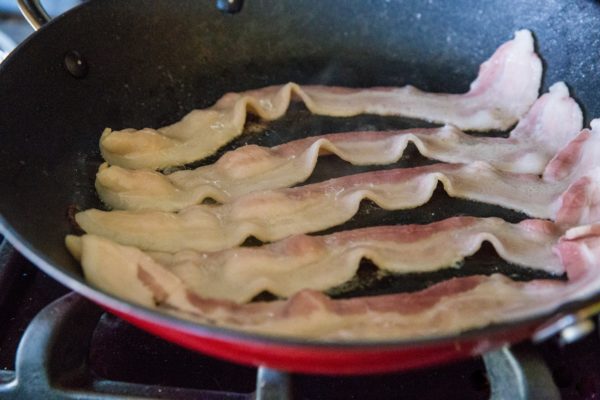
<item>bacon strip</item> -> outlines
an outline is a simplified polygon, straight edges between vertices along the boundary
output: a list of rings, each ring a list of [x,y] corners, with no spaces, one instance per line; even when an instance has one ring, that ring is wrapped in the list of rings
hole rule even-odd
[[[77,222],[86,232],[111,238],[119,243],[131,245],[147,250],[174,252],[187,249],[202,251],[215,251],[237,246],[251,235],[263,241],[275,241],[295,234],[320,231],[347,221],[356,213],[362,200],[368,198],[386,210],[414,208],[427,202],[440,181],[450,196],[486,202],[521,211],[532,217],[551,219],[564,226],[572,226],[600,221],[600,167],[593,168],[600,156],[600,119],[592,122],[594,133],[584,130],[550,162],[542,178],[536,175],[501,172],[482,162],[467,164],[437,164],[414,168],[377,171],[343,177],[301,187],[271,190],[247,194],[223,205],[195,205],[176,213],[157,211],[113,211],[87,210],[76,215]]]
[[[239,303],[247,302],[264,290],[281,297],[288,297],[303,289],[324,291],[350,280],[355,274],[363,257],[372,260],[380,269],[394,273],[423,272],[454,266],[468,256],[477,252],[484,241],[490,242],[502,258],[514,264],[542,270],[559,275],[565,272],[560,260],[550,250],[560,237],[559,230],[548,221],[528,220],[515,225],[496,218],[481,219],[470,217],[456,217],[432,224],[377,227],[341,232],[319,237],[301,235],[259,247],[239,247],[213,253],[199,253],[192,251],[185,251],[174,254],[166,253],[149,253],[156,262],[180,278],[192,291],[205,297],[229,300]],[[92,242],[105,240],[95,236],[83,238]]]
[[[156,308],[192,320],[248,331],[278,335],[329,340],[365,340],[398,339],[451,334],[486,325],[547,313],[569,301],[585,299],[600,289],[600,238],[596,236],[577,237],[571,240],[563,238],[553,249],[567,272],[569,282],[546,281],[542,280],[519,283],[499,274],[449,279],[418,292],[337,300],[333,300],[315,290],[304,289],[287,300],[244,304],[204,297],[193,289],[189,283],[136,248],[119,245],[103,238],[86,235],[82,239],[70,237],[67,242],[75,255],[80,255],[86,277],[93,285],[114,295],[138,304]]]
[[[571,98],[564,83],[560,82],[552,86],[549,93],[538,99],[507,139],[470,136],[451,126],[440,128],[382,132],[355,132],[309,137],[271,148],[249,145],[224,154],[215,164],[203,166],[193,170],[183,170],[167,175],[152,170],[130,170],[117,166],[102,165],[96,177],[96,187],[101,199],[114,209],[150,209],[166,211],[176,211],[209,198],[222,202],[255,191],[288,187],[305,180],[311,175],[320,155],[333,154],[355,165],[375,165],[390,164],[399,160],[409,142],[415,144],[423,156],[451,163],[465,163],[484,160],[497,169],[510,172],[541,174],[549,161],[558,151],[568,144],[582,128],[582,113],[576,102]]]
[[[311,112],[316,114],[343,117],[361,114],[394,115],[423,119],[435,122],[452,124],[462,129],[473,130],[507,129],[526,113],[537,97],[542,73],[541,61],[535,53],[532,35],[528,30],[517,31],[514,39],[500,46],[491,58],[482,64],[477,78],[466,94],[445,94],[427,93],[413,87],[357,89],[317,86],[301,86],[291,83],[240,93],[230,93],[224,96],[212,107],[191,112],[175,124],[157,129],[145,128],[141,130],[129,129],[114,131],[107,128],[100,139],[100,146],[103,157],[109,164],[134,169],[144,168],[157,169],[193,162],[214,153],[217,149],[242,133],[247,111],[252,112],[267,120],[277,119],[284,114],[293,96],[300,98]]]

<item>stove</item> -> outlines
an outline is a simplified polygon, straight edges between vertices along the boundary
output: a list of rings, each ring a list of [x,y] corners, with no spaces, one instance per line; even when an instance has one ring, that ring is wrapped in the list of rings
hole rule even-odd
[[[598,330],[570,344],[551,339],[538,346],[526,343],[510,348],[503,348],[480,357],[426,369],[398,373],[357,376],[328,376],[291,374],[262,367],[258,368],[234,364],[187,350],[146,333],[112,315],[56,282],[31,264],[0,236],[0,400],[7,399],[224,399],[431,399],[450,398],[473,399],[600,399],[600,337]],[[0,45],[5,44],[5,52],[32,32],[23,19],[15,14],[14,3],[0,0]],[[75,4],[77,0],[55,1],[53,3]]]

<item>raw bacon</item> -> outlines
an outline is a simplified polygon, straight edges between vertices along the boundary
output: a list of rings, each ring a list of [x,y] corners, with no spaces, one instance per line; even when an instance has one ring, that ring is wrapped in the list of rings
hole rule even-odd
[[[422,119],[434,122],[453,124],[461,129],[474,130],[507,129],[526,113],[538,96],[542,70],[541,62],[534,49],[532,35],[528,30],[517,31],[514,39],[502,45],[489,60],[482,64],[477,78],[466,94],[445,94],[427,93],[413,87],[357,89],[319,86],[301,86],[291,83],[240,93],[230,93],[224,96],[211,108],[192,111],[177,123],[158,129],[125,129],[117,132],[107,128],[100,138],[101,153],[109,164],[134,169],[144,168],[156,169],[185,164],[204,158],[239,135],[242,131],[248,110],[267,120],[277,119],[285,113],[291,99],[295,96],[303,101],[309,110],[315,114],[344,117],[365,113],[381,115],[395,115]]]
[[[521,211],[532,217],[551,219],[564,226],[572,226],[600,221],[600,167],[593,168],[600,156],[600,120],[593,120],[593,133],[585,129],[550,162],[541,179],[538,175],[501,172],[482,162],[467,164],[437,164],[414,168],[377,171],[343,177],[301,187],[254,192],[237,198],[232,202],[221,205],[195,205],[174,213],[159,211],[111,211],[87,210],[76,215],[77,222],[86,232],[108,237],[120,243],[134,246],[147,250],[174,252],[187,249],[202,251],[215,251],[237,246],[251,235],[265,242],[277,240],[296,234],[319,231],[346,222],[356,213],[362,200],[369,199],[387,210],[413,208],[428,202],[439,181],[450,196],[490,203]]]
[[[355,339],[366,340],[397,339],[446,335],[505,321],[530,317],[551,312],[567,302],[586,298],[597,291],[600,284],[600,238],[596,236],[580,236],[575,233],[572,239],[563,238],[553,249],[570,279],[566,282],[538,280],[527,282],[514,282],[502,275],[474,276],[450,279],[418,292],[337,300],[332,300],[318,291],[307,289],[300,291],[287,300],[241,304],[226,300],[210,299],[194,291],[189,283],[136,248],[119,245],[101,237],[87,235],[80,239],[70,239],[69,246],[75,255],[81,258],[86,277],[96,287],[132,302],[154,308],[196,321],[248,331],[283,336],[351,341]]]
[[[560,82],[552,86],[549,93],[538,99],[507,139],[471,136],[449,125],[442,128],[381,132],[353,132],[310,137],[271,148],[249,145],[226,153],[214,164],[200,167],[194,170],[183,170],[167,175],[151,170],[130,170],[117,166],[102,165],[97,175],[96,188],[102,200],[115,209],[176,211],[210,198],[220,202],[226,202],[241,195],[261,190],[289,187],[310,177],[320,155],[333,154],[355,165],[391,164],[399,160],[409,142],[413,142],[424,156],[451,163],[465,163],[483,160],[501,171],[541,174],[551,158],[571,140],[582,129],[582,113],[576,102],[571,98],[564,83]]]
[[[524,30],[499,48],[481,67],[467,94],[429,94],[413,87],[357,89],[289,84],[225,95],[210,108],[193,111],[175,124],[157,129],[104,131],[99,143],[106,162],[97,175],[97,188],[103,200],[113,207],[131,210],[107,212],[90,210],[76,214],[76,220],[88,235],[67,238],[67,247],[82,264],[86,279],[96,287],[120,298],[195,321],[269,335],[349,341],[433,337],[556,311],[559,306],[597,294],[600,281],[600,120],[592,121],[592,131],[583,130],[573,139],[582,122],[581,111],[560,82],[534,104],[541,83],[541,62],[534,50],[532,34]],[[315,114],[343,117],[365,113],[413,117],[447,125],[441,128],[404,131],[331,134],[302,139],[271,148],[247,146],[225,154],[215,164],[167,175],[152,171],[203,159],[242,133],[248,111],[268,121],[283,116],[292,100],[300,100]],[[355,277],[360,260],[366,258],[388,273],[423,272],[452,267],[478,250],[484,241],[490,242],[501,257],[513,263],[568,277],[568,281],[544,280],[517,283],[500,274],[460,277],[438,283],[418,292],[334,300],[321,293]],[[450,196],[496,204],[555,221],[527,220],[514,225],[496,218],[456,217],[426,225],[372,227],[320,236],[301,235],[335,226],[351,218],[365,198],[385,209],[411,209],[428,201],[439,182]],[[309,178],[320,155],[333,154],[355,165],[394,163],[411,141],[424,156],[450,163],[358,174],[295,188],[287,188]],[[507,129],[520,118],[508,139],[468,135],[460,130]],[[236,247],[251,235],[263,241],[283,240],[258,247]],[[246,303],[265,290],[286,300]],[[225,204],[198,204],[209,197]]]
[[[350,280],[355,274],[362,259],[369,259],[382,270],[393,273],[424,272],[455,266],[466,257],[476,253],[484,241],[490,242],[502,258],[514,264],[546,271],[558,275],[565,272],[560,260],[551,249],[560,236],[560,231],[550,221],[528,220],[515,225],[496,218],[456,217],[426,225],[380,226],[336,233],[325,236],[296,236],[261,247],[239,247],[213,253],[201,253],[190,251],[175,253],[147,253],[159,264],[181,279],[193,292],[208,298],[231,300],[240,303],[249,301],[261,292],[266,291],[281,297],[288,297],[303,289],[324,291]],[[87,245],[92,246],[102,240],[97,236],[84,239],[93,242]]]

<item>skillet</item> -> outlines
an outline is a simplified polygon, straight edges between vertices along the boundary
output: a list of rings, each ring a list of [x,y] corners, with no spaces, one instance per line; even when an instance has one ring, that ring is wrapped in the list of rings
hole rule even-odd
[[[249,334],[185,321],[117,299],[86,284],[80,268],[64,247],[64,236],[74,230],[68,218],[69,210],[103,207],[94,192],[94,176],[102,160],[97,146],[103,128],[156,127],[174,122],[193,109],[207,107],[228,91],[238,91],[291,81],[357,87],[414,85],[424,90],[439,92],[465,92],[479,65],[518,29],[527,28],[535,33],[539,53],[544,60],[543,92],[555,81],[565,80],[585,111],[586,125],[593,116],[600,116],[600,76],[596,72],[596,55],[600,53],[600,4],[587,0],[515,1],[360,0],[327,2],[313,0],[249,1],[235,14],[221,12],[213,2],[201,0],[91,0],[45,24],[0,64],[0,230],[18,250],[55,279],[139,327],[187,347],[238,362],[300,372],[319,373],[370,373],[412,368],[481,353],[501,345],[533,337],[542,339],[564,325],[595,313],[600,294],[582,302],[565,305],[554,313],[448,336],[397,341],[328,343]],[[281,119],[267,125],[263,135],[244,135],[218,153],[246,143],[274,145],[305,136],[339,131],[406,128],[426,125],[409,119],[368,116],[337,118],[311,116],[302,106],[295,106]],[[385,212],[365,203],[362,216],[337,229],[346,229],[375,224],[426,223],[454,215],[499,216],[514,222],[525,216],[487,205],[449,199],[439,192],[427,205],[411,211]],[[435,275],[383,282],[341,294],[347,296],[415,290],[432,281],[448,278],[446,271]],[[463,273],[513,268],[491,254],[471,258]],[[313,180],[362,171],[334,160],[320,161]],[[30,19],[40,25],[46,20],[36,0],[20,0]],[[413,148],[396,167],[428,163]],[[523,280],[535,278],[529,271],[513,270],[511,275]]]

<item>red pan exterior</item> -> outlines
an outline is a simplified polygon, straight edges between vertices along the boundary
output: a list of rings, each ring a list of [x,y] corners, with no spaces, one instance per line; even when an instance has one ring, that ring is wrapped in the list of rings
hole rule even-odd
[[[187,348],[230,361],[255,366],[263,366],[284,371],[301,373],[346,375],[359,374],[371,374],[406,370],[438,364],[477,355],[509,343],[513,343],[528,338],[539,324],[522,325],[516,328],[502,330],[495,334],[482,335],[478,337],[453,341],[442,341],[434,344],[419,346],[367,346],[363,347],[317,346],[306,344],[284,344],[275,342],[244,340],[190,332],[173,325],[159,323],[134,314],[123,313],[102,305],[110,312],[142,329]]]

